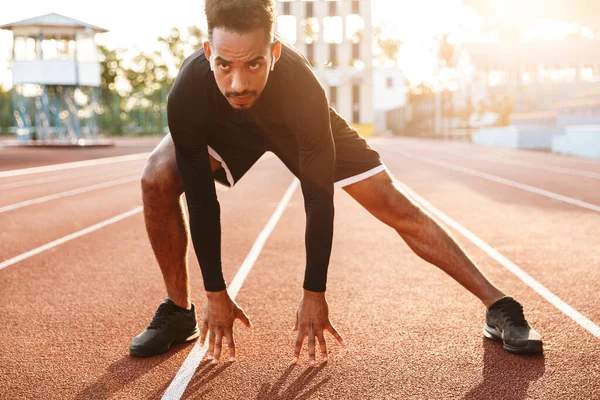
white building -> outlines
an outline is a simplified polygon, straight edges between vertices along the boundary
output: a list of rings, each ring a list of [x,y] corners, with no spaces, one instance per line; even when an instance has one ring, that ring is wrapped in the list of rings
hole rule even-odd
[[[406,86],[404,74],[399,68],[382,68],[373,68],[373,92],[374,132],[381,134],[399,133],[403,131],[406,120],[406,94],[408,89]]]
[[[277,17],[276,29],[310,61],[319,80],[326,87],[330,103],[344,118],[355,126],[361,134],[368,135],[372,133],[374,120],[373,109],[372,29],[371,18],[371,0],[276,0]]]

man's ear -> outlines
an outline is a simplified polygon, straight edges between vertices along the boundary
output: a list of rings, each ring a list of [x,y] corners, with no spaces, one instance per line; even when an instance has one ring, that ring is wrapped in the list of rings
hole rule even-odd
[[[282,49],[281,46],[281,42],[277,41],[272,44],[272,50],[271,67],[271,71],[273,71],[275,66],[276,61],[280,58]]]
[[[208,58],[212,55],[212,51],[210,45],[211,44],[207,41],[204,41],[203,44],[204,51],[206,56],[206,58]]]
[[[209,61],[211,71],[214,71],[214,62],[212,52],[210,45],[208,41],[205,41],[203,44],[205,56]]]

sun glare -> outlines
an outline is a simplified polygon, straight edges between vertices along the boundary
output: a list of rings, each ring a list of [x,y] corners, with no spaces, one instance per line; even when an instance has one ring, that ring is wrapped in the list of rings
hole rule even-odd
[[[464,0],[370,0],[372,7],[372,22],[374,27],[382,26],[385,37],[400,40],[402,44],[397,63],[408,79],[415,83],[430,80],[435,73],[437,62],[437,51],[440,35],[450,34],[448,41],[454,45],[470,42],[497,41],[504,38],[502,31],[522,32],[518,37],[523,41],[561,39],[572,35],[592,39],[597,34],[589,27],[556,20],[542,20],[535,17],[540,14],[541,4],[559,14],[559,7],[567,7],[566,2],[530,0],[490,0],[493,23],[492,29],[486,29],[484,18],[475,9],[464,5]],[[59,0],[49,3],[42,0],[26,0],[23,9],[7,9],[0,18],[0,23],[6,23],[50,12],[55,12],[107,28],[110,32],[97,36],[97,42],[112,48],[121,47],[131,54],[141,51],[150,52],[157,50],[157,37],[166,35],[174,25],[184,31],[187,26],[198,25],[205,29],[206,23],[203,13],[203,1],[180,0],[190,12],[181,13],[180,8],[148,9],[134,29],[130,18],[138,9],[140,1],[124,2],[117,0],[106,0],[106,5],[93,10],[74,0]],[[346,20],[333,16],[317,23],[313,20],[309,24],[297,27],[299,23],[305,24],[292,15],[280,15],[278,19],[280,32],[292,42],[296,41],[299,29],[305,31],[305,40],[310,43],[317,35],[322,35],[327,43],[339,43],[348,40],[356,40],[363,30],[362,19],[351,15]],[[11,33],[2,31],[0,35],[0,83],[10,88],[10,72],[6,61],[10,56]]]
[[[576,35],[580,33],[581,29],[580,25],[566,22],[565,21],[547,20],[538,20],[535,24],[520,35],[520,39],[523,41],[538,40],[556,40],[563,39],[569,35]]]

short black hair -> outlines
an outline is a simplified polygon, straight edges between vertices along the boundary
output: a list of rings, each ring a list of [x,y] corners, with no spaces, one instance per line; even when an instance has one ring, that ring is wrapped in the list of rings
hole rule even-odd
[[[265,30],[266,34],[266,42],[269,43],[273,41],[273,29],[275,17],[274,5],[272,0],[205,0],[205,10],[208,26],[208,38],[212,43],[212,34],[215,27],[220,27],[237,32],[244,33],[261,28]]]

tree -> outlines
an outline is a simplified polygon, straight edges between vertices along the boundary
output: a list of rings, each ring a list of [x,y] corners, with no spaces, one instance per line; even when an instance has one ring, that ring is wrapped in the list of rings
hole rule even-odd
[[[452,67],[454,64],[454,56],[455,50],[453,45],[448,41],[449,35],[445,34],[441,37],[439,46],[438,57],[441,67]]]
[[[112,50],[102,45],[97,45],[100,52],[101,74],[101,88],[112,91],[116,90],[116,83],[122,69],[121,62],[122,64],[122,58],[119,50]]]
[[[14,125],[14,118],[12,114],[12,105],[11,96],[12,94],[10,90],[6,90],[1,84],[0,87],[0,133],[5,133],[6,128]]]
[[[403,43],[398,39],[387,37],[384,34],[384,29],[382,25],[378,25],[374,30],[374,34],[376,41],[377,46],[381,52],[381,58],[385,61],[389,61],[393,62],[395,68],[398,66],[398,56],[400,52],[401,47]]]
[[[400,40],[388,38],[384,39],[378,38],[377,42],[378,46],[382,49],[383,53],[387,59],[393,61],[395,68],[398,63],[398,59],[397,59],[402,43]]]
[[[386,63],[391,61],[396,68],[398,65],[398,57],[402,44],[403,44],[401,40],[389,36],[385,33],[386,29],[384,24],[380,24],[374,28],[374,33],[375,43],[379,52],[378,58],[383,62]]]
[[[164,85],[170,85],[172,80],[169,77],[169,71],[165,62],[161,57],[160,52],[155,52],[148,54],[141,52],[132,59],[131,66],[124,70],[126,78],[129,82],[131,95],[139,97],[150,96]]]
[[[122,55],[123,51],[119,49],[110,49],[101,45],[97,45],[100,52],[101,80],[101,111],[100,109],[101,121],[100,126],[102,131],[114,134],[122,133],[124,121],[121,115],[123,96],[117,92],[117,83],[125,80],[122,62]]]
[[[114,133],[121,133],[125,131],[162,131],[166,124],[166,96],[176,74],[185,59],[193,52],[199,49],[206,36],[204,32],[198,26],[190,26],[183,36],[178,28],[172,28],[167,36],[157,38],[158,42],[164,47],[164,51],[155,51],[151,53],[139,53],[125,59],[127,53],[121,49],[112,50],[99,45],[101,56],[102,115],[102,129],[107,132]]]
[[[183,38],[179,29],[175,27],[171,28],[169,35],[157,38],[159,42],[166,46],[172,58],[174,66],[177,70],[179,70],[185,58],[195,51],[199,49],[206,37],[205,32],[200,28],[196,26],[191,26],[187,28],[187,34]]]

